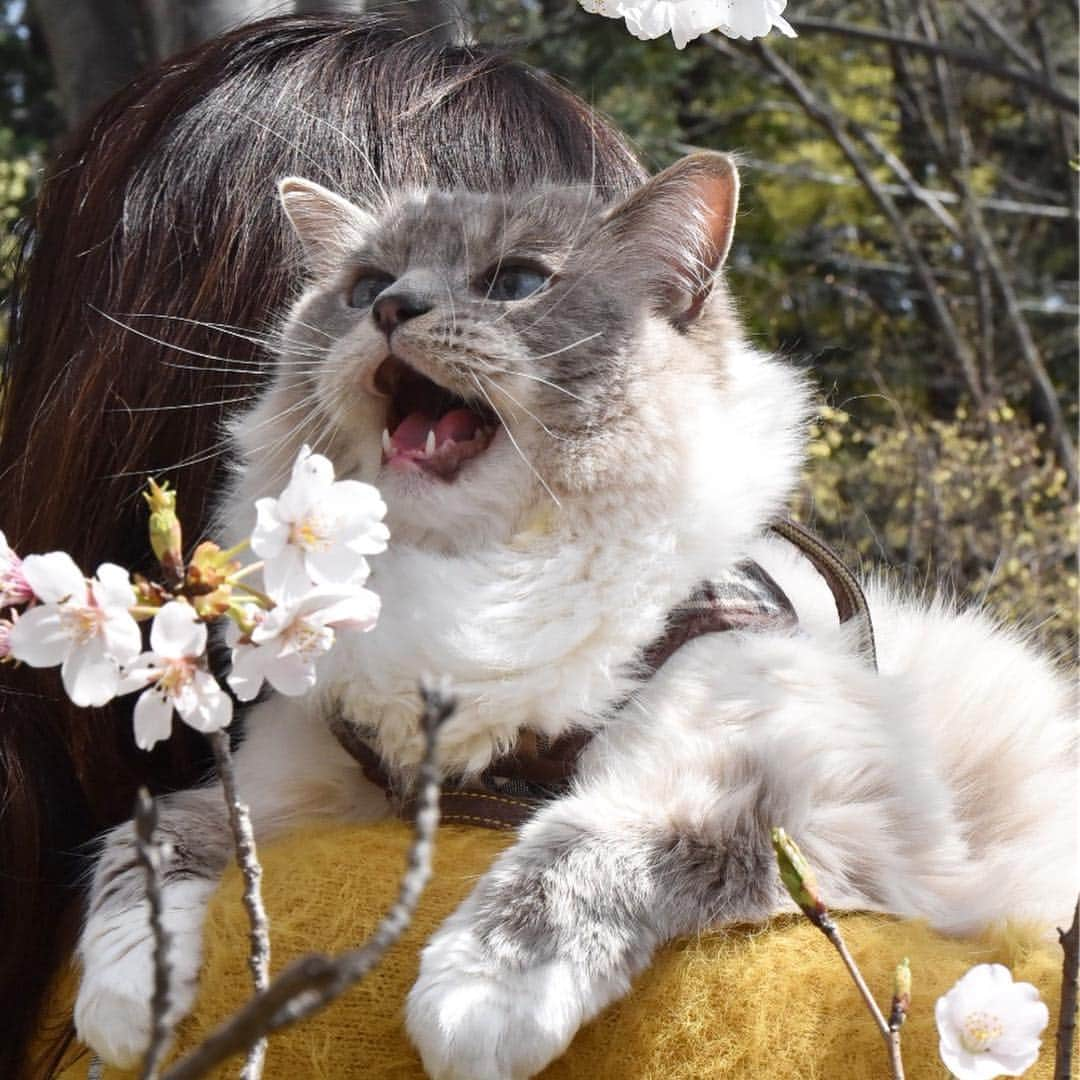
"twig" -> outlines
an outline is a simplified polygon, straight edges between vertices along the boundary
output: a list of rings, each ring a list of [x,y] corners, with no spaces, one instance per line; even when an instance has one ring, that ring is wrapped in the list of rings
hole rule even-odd
[[[162,878],[163,846],[154,836],[158,821],[156,804],[145,788],[140,788],[137,794],[134,815],[137,863],[144,869],[146,881],[145,887],[149,908],[149,919],[154,945],[153,957],[154,983],[151,1004],[152,1023],[151,1040],[144,1059],[141,1076],[143,1080],[155,1080],[171,1033],[169,986],[169,953],[171,936],[163,924]]]
[[[833,109],[818,99],[791,67],[763,42],[755,41],[752,49],[787,87],[809,116],[828,131],[864,186],[877,203],[894,230],[900,245],[925,290],[927,303],[965,377],[970,392],[981,413],[985,411],[985,398],[973,356],[945,305],[935,278],[905,220],[891,197],[882,187],[846,132],[844,123]],[[715,35],[705,35],[705,41],[710,42]]]
[[[1080,475],[1077,468],[1075,447],[1054,386],[1047,371],[1000,255],[971,193],[968,179],[963,170],[958,170],[955,179],[966,200],[971,232],[1004,303],[1005,314],[1020,346],[1020,354],[1028,371],[1035,397],[1040,400],[1050,438],[1054,445],[1061,467],[1065,470],[1071,491],[1075,494],[1080,490]],[[961,132],[961,138],[967,140],[966,130]]]
[[[1022,86],[1060,109],[1075,112],[1080,104],[1075,98],[1029,70],[1023,70],[1001,64],[985,53],[953,45],[874,28],[809,17],[792,20],[792,26],[801,35],[822,32],[896,47],[906,50],[945,58],[957,64]]]
[[[894,991],[891,1006],[889,1022],[889,1040],[890,1062],[894,1077],[903,1078],[904,1073],[901,1053],[900,1032],[910,1007],[911,991],[911,973],[908,958],[905,957],[901,964],[897,966],[894,981]]]
[[[1059,938],[1064,954],[1059,1019],[1056,1037],[1056,1058],[1054,1080],[1070,1080],[1072,1052],[1076,1025],[1078,990],[1080,983],[1080,897],[1078,899],[1069,931],[1058,930]]]
[[[258,860],[248,806],[239,799],[228,733],[219,729],[209,735],[225,797],[238,865],[244,880],[243,902],[248,915],[250,948],[248,961],[256,994],[266,989],[269,982],[270,944],[268,921],[261,894],[262,867]],[[250,1046],[241,1076],[243,1080],[260,1080],[266,1050],[266,1039],[260,1039]]]
[[[104,1062],[98,1055],[94,1054],[91,1057],[87,1073],[87,1080],[103,1080],[104,1070]]]
[[[977,22],[1003,47],[1024,66],[1032,70],[1037,70],[1039,66],[1035,58],[1015,40],[1015,32],[1011,32],[976,0],[961,0],[963,6],[972,18]],[[1052,72],[1048,71],[1047,76],[1052,79]]]
[[[354,984],[375,967],[408,926],[421,893],[430,876],[433,841],[438,822],[440,777],[436,759],[436,738],[439,727],[453,714],[456,704],[445,683],[437,686],[426,682],[419,688],[423,702],[422,727],[426,741],[424,757],[418,772],[418,808],[413,841],[397,899],[365,945],[332,958],[319,955],[306,956],[294,962],[165,1075],[164,1080],[195,1080],[231,1055],[242,1052],[275,1031],[317,1011]]]
[[[773,827],[771,833],[781,879],[792,898],[811,922],[824,934],[839,954],[883,1037],[889,1054],[892,1080],[904,1080],[903,1066],[900,1057],[898,1028],[895,1036],[871,993],[840,932],[818,892],[816,880],[812,869],[795,842],[788,836],[783,828]],[[895,1000],[899,995],[894,993],[894,1012],[896,1007]]]

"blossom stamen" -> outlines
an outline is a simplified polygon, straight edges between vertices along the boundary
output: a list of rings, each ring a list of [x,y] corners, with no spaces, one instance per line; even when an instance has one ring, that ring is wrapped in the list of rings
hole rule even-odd
[[[996,1015],[983,1011],[976,1011],[969,1014],[965,1019],[961,1029],[961,1041],[965,1049],[973,1053],[980,1053],[986,1051],[994,1040],[1000,1038],[1004,1031],[1004,1026],[1002,1022]]]

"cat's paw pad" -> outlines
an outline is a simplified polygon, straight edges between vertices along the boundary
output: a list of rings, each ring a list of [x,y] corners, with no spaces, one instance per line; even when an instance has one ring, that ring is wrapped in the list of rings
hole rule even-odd
[[[524,1080],[535,1075],[565,1050],[582,1023],[592,1015],[590,977],[578,966],[556,959],[523,969],[499,966],[488,955],[472,930],[444,928],[434,937],[422,955],[420,974],[408,998],[407,1028],[428,1073],[435,1080]]]
[[[154,982],[154,943],[142,909],[129,910],[119,915],[91,918],[80,940],[79,953],[84,971],[74,1008],[74,1020],[78,1037],[110,1065],[129,1069],[142,1059],[151,1041]],[[166,919],[173,940],[169,953],[170,976],[168,1018],[170,1026],[189,1012],[196,995],[201,946],[199,928],[177,926],[175,919]]]

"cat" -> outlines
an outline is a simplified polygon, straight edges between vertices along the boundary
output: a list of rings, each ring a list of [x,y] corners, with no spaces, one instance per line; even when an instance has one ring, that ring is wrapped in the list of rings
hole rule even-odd
[[[345,476],[379,483],[393,539],[372,570],[384,611],[374,631],[339,643],[309,699],[271,697],[249,710],[236,767],[260,840],[314,815],[368,821],[388,813],[387,799],[330,731],[328,718],[347,724],[404,786],[421,754],[415,687],[425,671],[450,675],[461,706],[441,733],[440,764],[449,777],[475,776],[528,730],[548,739],[587,730],[571,790],[543,805],[427,945],[407,1004],[407,1028],[431,1077],[509,1080],[533,1075],[565,1050],[580,1026],[625,992],[662,942],[726,922],[758,922],[791,907],[776,875],[768,827],[781,824],[800,842],[833,906],[925,918],[946,932],[965,933],[1010,916],[1053,920],[1069,910],[1076,894],[1076,730],[1071,689],[1050,663],[977,613],[903,600],[879,582],[867,586],[880,666],[876,670],[855,621],[839,624],[827,588],[798,552],[764,533],[795,485],[811,397],[805,378],[746,343],[723,277],[738,201],[738,171],[726,155],[699,152],[671,166],[616,206],[588,187],[543,186],[497,194],[428,190],[398,192],[361,208],[305,179],[283,180],[280,200],[302,246],[310,283],[288,317],[273,383],[236,427],[237,475],[218,517],[236,539],[251,533],[254,498],[277,493],[300,444],[309,441]],[[105,838],[78,951],[84,973],[75,1013],[79,1034],[107,1060],[130,1065],[149,1042],[152,952],[130,824]],[[175,850],[163,893],[172,943],[174,1017],[191,1007],[204,908],[230,852],[220,793],[214,786],[161,799],[162,831]],[[694,637],[647,678],[639,658],[687,596],[750,557],[780,584],[798,612],[798,624]]]

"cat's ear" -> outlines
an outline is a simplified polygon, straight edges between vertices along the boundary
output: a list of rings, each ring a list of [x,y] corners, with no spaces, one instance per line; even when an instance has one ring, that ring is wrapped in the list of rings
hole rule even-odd
[[[736,166],[729,156],[715,152],[697,152],[679,161],[646,183],[629,198],[609,213],[604,229],[646,275],[660,313],[682,327],[697,318],[730,249],[738,200],[739,181]]]
[[[279,182],[278,191],[282,206],[300,240],[309,266],[317,272],[332,272],[338,268],[349,253],[359,245],[374,221],[371,215],[342,197],[312,181],[297,177],[287,177]]]

